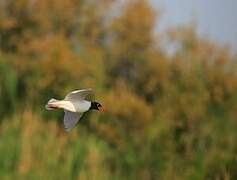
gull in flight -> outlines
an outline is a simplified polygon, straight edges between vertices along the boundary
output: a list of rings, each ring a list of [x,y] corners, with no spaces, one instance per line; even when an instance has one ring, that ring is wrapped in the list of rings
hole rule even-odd
[[[64,126],[66,131],[70,131],[77,123],[84,113],[88,111],[89,110],[93,110],[104,111],[104,109],[101,105],[101,104],[97,102],[93,102],[85,100],[86,97],[91,93],[92,93],[92,89],[84,89],[80,90],[76,90],[71,92],[67,94],[64,100],[57,100],[53,98],[49,100],[45,107],[47,110],[64,109],[65,114],[64,117]]]

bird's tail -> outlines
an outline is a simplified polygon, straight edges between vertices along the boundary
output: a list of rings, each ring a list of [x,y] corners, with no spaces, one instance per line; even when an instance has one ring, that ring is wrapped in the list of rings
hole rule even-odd
[[[53,98],[48,101],[48,102],[45,106],[46,109],[49,110],[54,110],[59,108],[58,105],[58,103],[56,103],[60,101],[58,100],[57,100]]]

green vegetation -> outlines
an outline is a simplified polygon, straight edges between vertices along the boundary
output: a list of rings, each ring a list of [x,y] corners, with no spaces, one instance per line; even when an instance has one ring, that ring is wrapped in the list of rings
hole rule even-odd
[[[0,179],[116,179],[198,179],[237,179],[237,76],[236,72],[237,57],[229,53],[227,48],[219,47],[210,41],[198,37],[193,27],[184,27],[170,30],[161,36],[154,34],[154,26],[158,15],[145,0],[134,0],[120,7],[115,1],[103,0],[100,4],[95,0],[87,1],[77,0],[35,0],[1,0],[0,5],[0,31],[1,39],[0,74]],[[108,109],[107,113],[90,112],[83,117],[78,125],[69,133],[65,132],[62,126],[63,112],[47,112],[43,107],[50,97],[61,98],[70,90],[92,87],[96,91],[90,99],[96,99]],[[175,47],[173,53],[169,53],[164,49],[163,42],[170,46]]]

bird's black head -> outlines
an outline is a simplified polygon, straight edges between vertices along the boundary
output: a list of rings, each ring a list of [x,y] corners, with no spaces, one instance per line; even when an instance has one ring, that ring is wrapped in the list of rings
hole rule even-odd
[[[102,111],[103,113],[104,109],[100,103],[96,102],[91,102],[91,105],[90,110],[95,110]]]

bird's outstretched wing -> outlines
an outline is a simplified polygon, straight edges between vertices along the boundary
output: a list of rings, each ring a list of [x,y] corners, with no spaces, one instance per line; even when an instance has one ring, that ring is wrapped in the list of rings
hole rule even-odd
[[[65,98],[65,100],[73,101],[77,100],[81,101],[79,100],[85,100],[86,97],[91,93],[92,93],[92,89],[88,88],[90,89],[85,89],[73,91],[67,94]]]
[[[75,128],[75,126],[81,117],[83,113],[76,113],[65,110],[64,121],[64,127],[66,131],[70,131],[74,126]]]

